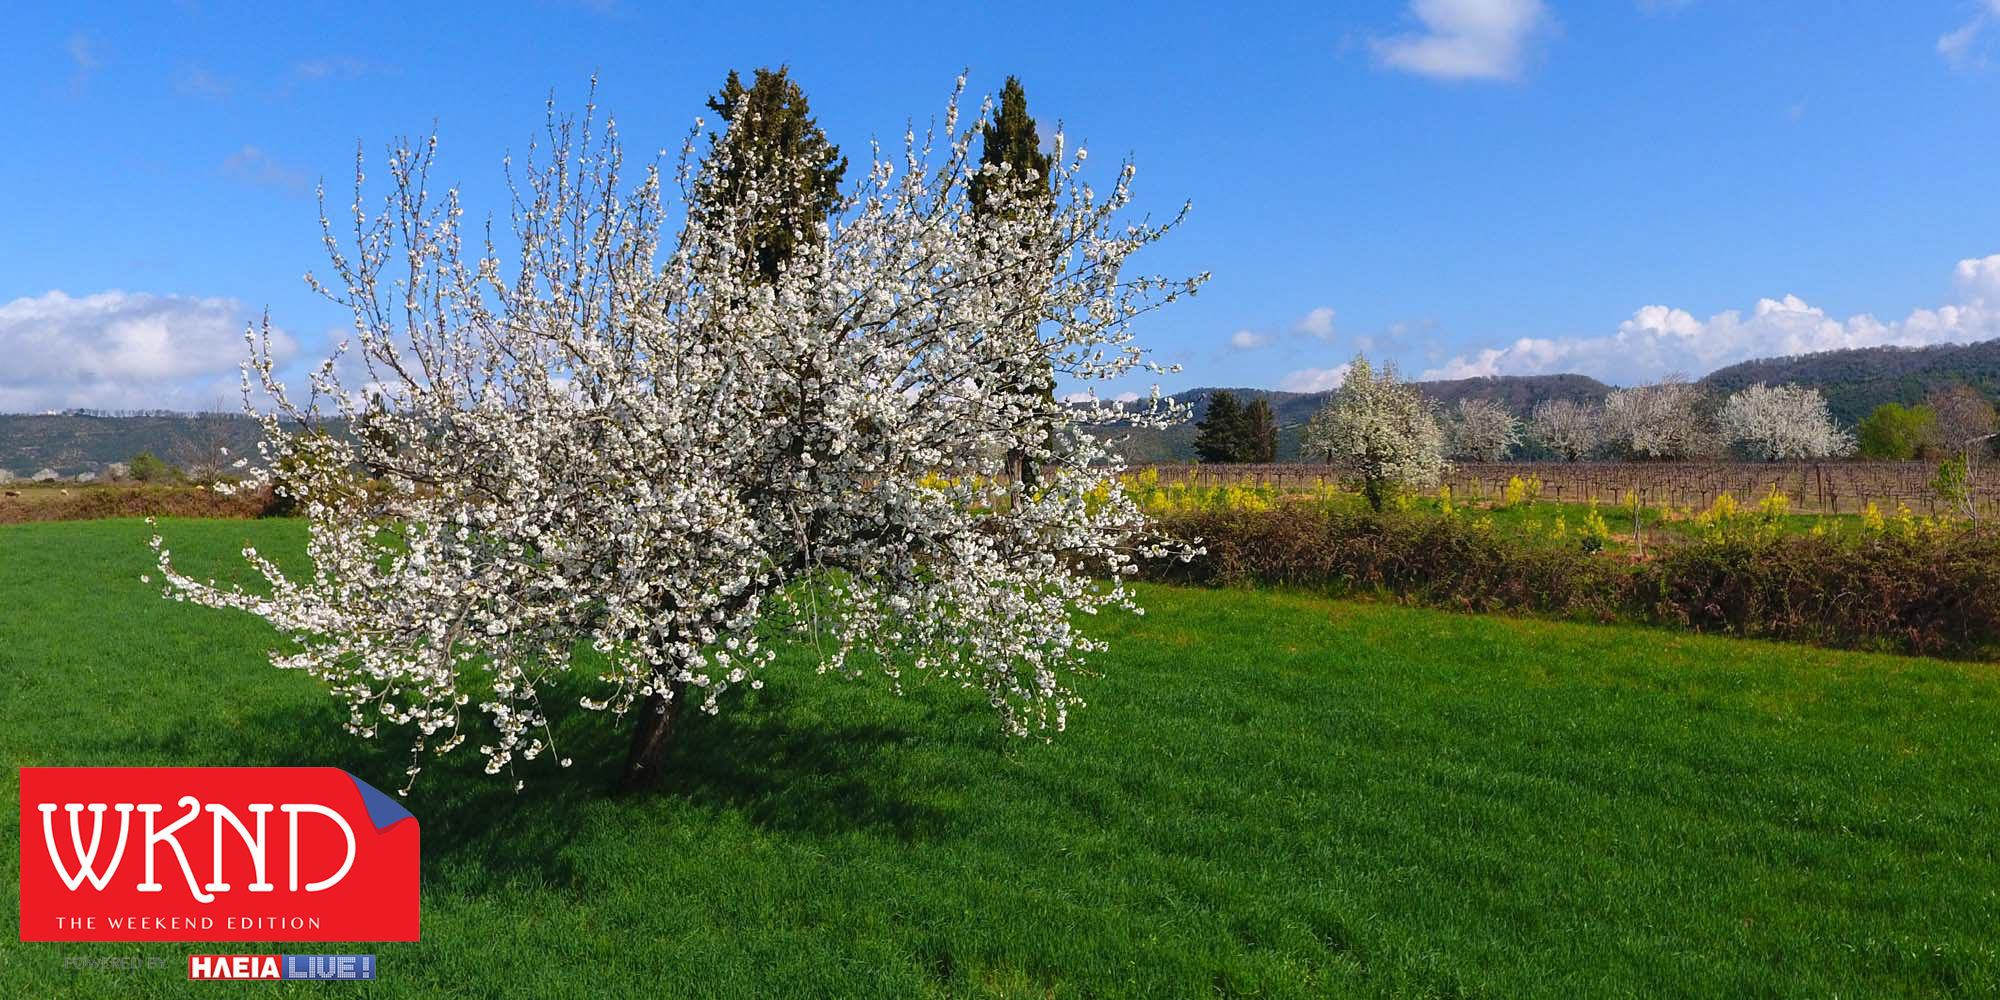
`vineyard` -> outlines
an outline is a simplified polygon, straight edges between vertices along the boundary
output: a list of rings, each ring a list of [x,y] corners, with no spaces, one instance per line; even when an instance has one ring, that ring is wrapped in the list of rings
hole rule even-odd
[[[1755,500],[1777,490],[1787,495],[1794,513],[1857,514],[1872,502],[1887,512],[1905,506],[1919,515],[1942,513],[1943,504],[1932,484],[1938,467],[1925,462],[1863,462],[1777,463],[1709,461],[1705,462],[1509,462],[1457,464],[1443,480],[1457,500],[1471,502],[1499,498],[1512,478],[1540,478],[1542,499],[1560,502],[1620,502],[1628,492],[1636,492],[1642,506],[1704,510],[1725,492],[1740,500]],[[1195,464],[1161,463],[1141,467],[1158,471],[1160,485],[1219,486],[1255,486],[1308,489],[1342,480],[1349,474],[1342,467],[1317,464]],[[1980,517],[2000,516],[2000,477],[1990,469],[1976,469],[1969,489]]]

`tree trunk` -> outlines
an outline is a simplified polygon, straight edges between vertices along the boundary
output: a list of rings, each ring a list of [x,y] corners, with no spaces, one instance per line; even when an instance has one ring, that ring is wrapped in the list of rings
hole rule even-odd
[[[1383,509],[1387,486],[1385,482],[1371,477],[1364,477],[1363,484],[1363,493],[1373,512],[1380,513]]]
[[[684,711],[685,687],[684,682],[673,682],[664,696],[658,691],[648,697],[642,707],[624,771],[619,782],[620,790],[627,793],[648,791],[657,788],[662,778],[669,753],[679,733],[679,721]]]
[[[1026,487],[1032,488],[1032,474],[1025,451],[1018,449],[1009,449],[1005,457],[1005,474],[1009,479]]]

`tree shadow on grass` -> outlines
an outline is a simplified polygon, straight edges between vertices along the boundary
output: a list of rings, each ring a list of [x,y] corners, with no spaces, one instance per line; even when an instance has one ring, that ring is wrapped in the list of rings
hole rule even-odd
[[[770,831],[824,833],[865,832],[909,843],[947,838],[958,829],[958,815],[923,800],[922,780],[912,775],[907,749],[927,736],[898,723],[883,721],[798,724],[771,713],[728,712],[694,720],[676,747],[660,794],[727,809]]]
[[[567,849],[576,838],[583,812],[616,809],[621,821],[650,825],[691,821],[702,812],[727,813],[768,831],[818,834],[860,832],[910,843],[948,837],[958,828],[957,816],[922,801],[922,783],[907,776],[903,748],[931,735],[890,723],[791,723],[765,709],[738,706],[715,717],[695,717],[673,751],[669,773],[656,792],[625,795],[614,791],[632,724],[592,713],[569,720],[556,732],[562,755],[574,758],[573,768],[558,768],[554,752],[515,766],[527,787],[516,793],[514,776],[484,774],[484,759],[472,746],[419,762],[425,767],[408,797],[400,799],[421,821],[425,884],[438,886],[447,871],[452,885],[497,887],[524,880],[566,888],[580,882]],[[177,726],[166,738],[143,744],[156,759],[196,766],[338,767],[392,795],[403,786],[411,761],[400,731],[385,729],[375,740],[363,740],[341,730],[342,710],[330,703],[252,714],[223,734]]]
[[[574,873],[562,850],[575,828],[569,816],[605,794],[598,776],[557,769],[551,755],[526,763],[521,773],[530,783],[517,794],[513,777],[483,774],[484,758],[470,748],[418,761],[424,768],[407,798],[398,796],[412,762],[402,732],[386,728],[374,740],[362,740],[340,727],[344,713],[330,702],[316,707],[300,707],[250,715],[219,738],[214,732],[192,737],[185,727],[148,748],[167,760],[186,760],[187,766],[336,767],[391,795],[418,817],[422,830],[423,875],[427,884],[434,884],[441,870],[475,866],[502,880],[524,877],[554,885],[570,885]],[[582,766],[604,748],[566,745]]]

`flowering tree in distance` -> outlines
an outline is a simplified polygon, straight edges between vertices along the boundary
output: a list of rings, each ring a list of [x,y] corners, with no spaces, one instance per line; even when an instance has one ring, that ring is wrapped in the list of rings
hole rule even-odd
[[[1528,423],[1529,434],[1547,448],[1562,456],[1565,461],[1573,462],[1590,453],[1598,446],[1601,434],[1598,408],[1567,399],[1541,401],[1531,411]]]
[[[1600,410],[1601,441],[1607,448],[1627,459],[1684,459],[1708,457],[1720,449],[1702,389],[1677,376],[1667,376],[1656,383],[1611,391]]]
[[[1357,355],[1339,388],[1309,422],[1302,441],[1303,454],[1350,467],[1361,477],[1363,492],[1373,510],[1379,511],[1392,488],[1434,486],[1446,469],[1443,434],[1428,402],[1411,385],[1399,381],[1394,366],[1386,363],[1378,373],[1364,357]]]
[[[1074,613],[1135,606],[1123,582],[1137,556],[1171,552],[1120,489],[1105,447],[1076,424],[1112,419],[1166,422],[1177,414],[1063,403],[1011,376],[1028,356],[1085,382],[1152,367],[1131,339],[1130,321],[1200,283],[1130,274],[1127,258],[1174,226],[1125,224],[1131,165],[1103,192],[1082,182],[1085,153],[1053,138],[1052,210],[972,213],[968,189],[978,170],[955,92],[940,127],[906,133],[901,154],[877,153],[864,181],[782,255],[761,254],[738,213],[759,211],[751,193],[703,206],[671,237],[663,189],[676,186],[684,203],[728,163],[728,141],[697,162],[691,135],[674,171],[652,165],[628,185],[614,123],[549,113],[547,144],[518,169],[511,241],[467,249],[458,192],[429,188],[437,140],[392,147],[381,209],[370,210],[358,170],[350,246],[323,220],[335,282],[308,280],[353,311],[355,350],[315,369],[309,401],[294,401],[273,370],[268,327],[244,374],[277,401],[263,413],[268,461],[308,522],[311,575],[292,575],[247,549],[270,595],[193,581],[158,555],[176,597],[262,616],[296,642],[272,661],[315,674],[349,707],[348,729],[366,738],[392,723],[415,733],[411,769],[476,737],[490,774],[551,753],[555,683],[573,669],[594,685],[580,706],[634,717],[625,786],[654,784],[689,708],[714,715],[732,687],[762,687],[777,632],[813,635],[823,672],[935,678],[982,690],[1008,734],[1060,731],[1079,699],[1067,679],[1100,644],[1073,626]],[[1010,450],[1057,471],[1031,490],[998,475]],[[352,435],[313,430],[329,407],[354,428]]]
[[[1494,462],[1503,459],[1509,451],[1520,443],[1520,421],[1502,404],[1494,400],[1468,397],[1459,400],[1448,429],[1448,436],[1453,456],[1483,462]]]
[[[1725,402],[1717,420],[1723,439],[1743,445],[1754,457],[1768,461],[1791,460],[1812,460],[1848,454],[1854,449],[1854,437],[1836,425],[1819,391],[1789,383],[1773,387],[1759,382],[1731,395]]]

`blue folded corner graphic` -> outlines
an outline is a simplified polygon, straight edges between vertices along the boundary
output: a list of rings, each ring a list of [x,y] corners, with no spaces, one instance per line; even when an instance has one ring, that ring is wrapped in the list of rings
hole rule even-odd
[[[406,819],[414,819],[413,815],[393,798],[344,770],[344,774],[354,783],[363,801],[371,822],[378,832]]]

